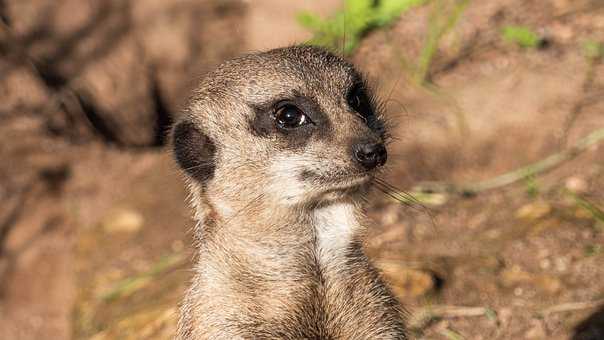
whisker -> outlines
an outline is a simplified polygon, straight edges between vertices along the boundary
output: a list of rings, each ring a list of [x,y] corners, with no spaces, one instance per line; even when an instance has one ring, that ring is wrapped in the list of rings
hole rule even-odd
[[[421,209],[417,206],[419,205],[413,204],[416,202],[410,202],[410,200],[404,197],[402,197],[398,195],[390,189],[384,186],[381,183],[377,182],[375,183],[376,188],[389,197],[393,199],[403,205],[412,209],[416,211],[421,211]]]
[[[380,178],[375,179],[376,186],[387,195],[392,198],[396,200],[406,206],[410,207],[416,211],[420,211],[426,214],[430,217],[432,224],[435,225],[435,217],[433,213],[430,208],[429,208],[410,193],[404,190],[399,189],[393,185]]]
[[[384,180],[382,179],[377,178],[376,181],[382,185],[387,189],[393,192],[398,196],[404,198],[404,200],[409,201],[418,205],[423,206],[423,203],[416,198],[410,193],[404,190],[402,190],[390,184]]]

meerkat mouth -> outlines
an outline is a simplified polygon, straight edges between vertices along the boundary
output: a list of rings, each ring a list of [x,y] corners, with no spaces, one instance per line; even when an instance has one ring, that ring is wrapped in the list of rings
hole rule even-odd
[[[352,189],[358,188],[369,183],[373,177],[370,173],[358,173],[339,175],[332,175],[326,176],[310,171],[304,171],[301,175],[302,179],[308,182],[310,182],[319,186],[327,192],[344,191],[349,191]]]
[[[315,197],[318,202],[326,203],[329,202],[337,202],[338,200],[357,196],[365,191],[365,189],[371,180],[371,176],[367,175],[362,176],[344,176],[340,178],[338,182],[334,182],[334,178],[330,178],[330,184],[320,184],[320,193]]]
[[[362,174],[364,175],[345,176],[335,179],[340,183],[346,184],[345,187],[353,187],[360,186],[367,183],[371,180],[372,176],[368,174]]]

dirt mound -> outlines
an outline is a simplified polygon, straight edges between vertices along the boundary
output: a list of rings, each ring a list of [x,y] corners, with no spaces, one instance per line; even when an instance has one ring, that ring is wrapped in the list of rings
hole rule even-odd
[[[235,24],[243,14],[244,6],[239,2],[183,1],[167,3],[163,1],[50,1],[6,1],[4,11],[3,48],[6,52],[2,74],[30,81],[18,83],[6,82],[6,87],[13,89],[32,87],[43,93],[31,100],[4,94],[14,105],[2,108],[6,112],[45,113],[54,133],[74,135],[74,130],[89,130],[109,142],[126,146],[151,146],[161,144],[171,114],[176,113],[186,98],[196,76],[239,51],[243,38],[234,31]],[[224,38],[215,39],[219,35]]]
[[[235,30],[245,11],[245,5],[238,1],[106,1],[52,0],[34,1],[0,1],[0,136],[0,157],[4,160],[0,168],[0,289],[0,339],[23,339],[47,337],[58,339],[69,338],[72,332],[71,316],[75,297],[73,251],[83,227],[92,225],[121,197],[133,189],[127,185],[146,164],[161,156],[153,153],[165,143],[165,136],[171,120],[179,111],[197,77],[223,60],[239,53],[244,46],[243,37]],[[178,214],[165,217],[166,221],[177,218],[184,228],[186,216]],[[184,201],[181,195],[173,201]],[[163,163],[170,164],[165,155]]]

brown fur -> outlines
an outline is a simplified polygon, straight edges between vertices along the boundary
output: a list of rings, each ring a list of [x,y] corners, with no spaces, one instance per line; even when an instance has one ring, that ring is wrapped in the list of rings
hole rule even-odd
[[[363,252],[362,243],[363,234],[361,204],[375,171],[362,169],[351,156],[351,148],[360,141],[383,142],[384,133],[379,115],[362,117],[352,109],[346,99],[351,87],[363,85],[363,80],[350,64],[321,49],[297,46],[248,55],[225,63],[205,78],[193,96],[186,114],[175,126],[173,136],[176,159],[187,175],[197,223],[196,233],[198,254],[193,281],[182,305],[177,339],[404,339],[405,335],[400,308]],[[293,100],[311,115],[316,124],[292,131],[281,131],[275,128],[271,113],[276,102],[283,99]]]

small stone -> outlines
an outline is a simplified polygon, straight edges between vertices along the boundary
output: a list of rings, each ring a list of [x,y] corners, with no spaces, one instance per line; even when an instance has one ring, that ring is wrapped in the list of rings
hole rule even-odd
[[[440,320],[436,321],[433,327],[436,331],[440,333],[445,330],[449,328],[450,324],[449,321],[442,319],[444,320]]]
[[[562,285],[561,281],[557,278],[549,275],[541,275],[535,279],[535,285],[545,292],[552,295],[556,294],[561,291]]]
[[[138,231],[143,227],[144,219],[142,215],[136,211],[129,209],[120,209],[113,212],[108,215],[102,220],[101,225],[104,231],[108,233],[133,233]]]
[[[182,251],[184,249],[184,245],[183,241],[179,240],[174,240],[176,241],[172,242],[171,247],[172,251],[177,253]]]
[[[531,323],[531,327],[525,334],[525,338],[530,339],[546,339],[547,337],[547,333],[546,335],[545,329],[541,321],[537,320],[532,320]]]
[[[570,191],[579,194],[587,192],[589,187],[587,183],[583,178],[575,176],[573,176],[566,179],[565,183],[565,187]]]
[[[568,268],[568,261],[566,258],[562,257],[557,257],[554,262],[556,270],[559,272],[565,272]]]
[[[550,254],[550,250],[546,248],[542,248],[538,250],[537,254],[537,258],[542,259],[547,258]]]
[[[552,211],[552,207],[549,203],[542,201],[537,201],[526,204],[516,211],[516,217],[522,219],[532,221],[537,220],[546,216]]]
[[[502,235],[502,231],[498,229],[493,229],[486,232],[486,236],[490,239],[494,240],[498,238]]]
[[[480,267],[483,269],[490,271],[497,271],[501,269],[502,267],[502,262],[498,257],[494,256],[487,256],[479,259]]]
[[[518,266],[514,266],[510,268],[503,270],[500,274],[500,278],[501,282],[504,287],[512,287],[522,283],[531,282],[531,274],[523,270]]]
[[[426,271],[405,267],[403,265],[394,263],[386,263],[379,265],[385,277],[390,284],[393,291],[397,297],[401,298],[418,297],[427,294],[435,288],[435,280],[432,274]]]
[[[582,207],[577,207],[574,212],[574,217],[581,220],[592,220],[594,217],[592,213],[588,210]]]
[[[497,311],[497,317],[500,323],[503,327],[506,327],[509,323],[512,317],[513,313],[512,309],[510,308],[502,308]]]
[[[389,205],[383,212],[380,219],[383,225],[390,225],[396,223],[399,219],[398,212],[399,214],[400,208],[397,206],[393,205]]]

